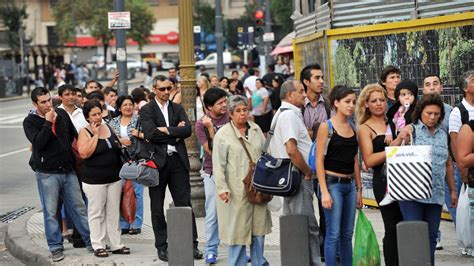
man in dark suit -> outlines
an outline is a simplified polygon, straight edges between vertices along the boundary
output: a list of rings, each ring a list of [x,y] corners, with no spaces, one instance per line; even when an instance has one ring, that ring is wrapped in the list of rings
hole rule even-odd
[[[149,150],[154,153],[154,160],[159,169],[160,179],[160,183],[158,186],[149,188],[149,193],[151,204],[151,208],[152,224],[155,237],[155,246],[158,251],[158,258],[163,261],[168,261],[167,242],[167,227],[163,209],[166,190],[168,184],[175,206],[179,207],[186,206],[191,207],[191,196],[189,178],[190,165],[184,139],[190,137],[192,133],[191,125],[183,107],[180,105],[169,101],[170,93],[172,85],[168,78],[159,74],[153,80],[153,91],[157,96],[146,105],[142,107],[139,113],[145,138],[150,141]],[[193,238],[194,250],[193,254],[195,259],[201,259],[204,257],[197,247],[198,245],[195,218],[193,212]]]

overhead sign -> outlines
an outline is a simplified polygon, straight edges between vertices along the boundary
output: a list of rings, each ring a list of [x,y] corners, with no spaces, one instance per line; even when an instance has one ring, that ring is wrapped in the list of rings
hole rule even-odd
[[[269,42],[274,41],[275,37],[274,38],[274,33],[272,32],[267,32],[269,33],[264,33],[263,36],[263,41],[265,42]]]
[[[108,12],[108,28],[111,29],[130,29],[131,27],[130,12]]]

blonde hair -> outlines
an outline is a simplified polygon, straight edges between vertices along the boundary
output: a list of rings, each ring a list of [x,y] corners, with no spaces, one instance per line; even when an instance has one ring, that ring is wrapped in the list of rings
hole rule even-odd
[[[367,84],[362,90],[358,98],[356,108],[356,117],[359,125],[363,124],[369,119],[371,115],[370,110],[366,107],[366,103],[368,102],[370,97],[373,92],[378,92],[382,93],[383,97],[387,100],[387,94],[383,87],[378,84]]]
[[[198,77],[198,78],[196,82],[196,85],[199,86],[198,83],[200,82],[204,83],[207,87],[208,89],[210,86],[210,85],[209,81],[206,76],[202,76]]]

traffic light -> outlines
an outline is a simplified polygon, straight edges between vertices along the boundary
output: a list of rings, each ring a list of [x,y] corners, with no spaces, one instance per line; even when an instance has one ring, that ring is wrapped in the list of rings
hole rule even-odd
[[[264,15],[265,17],[263,10],[256,10],[254,15],[255,21],[255,37],[257,37],[257,38],[263,35],[264,33],[264,23],[265,25],[264,19]]]

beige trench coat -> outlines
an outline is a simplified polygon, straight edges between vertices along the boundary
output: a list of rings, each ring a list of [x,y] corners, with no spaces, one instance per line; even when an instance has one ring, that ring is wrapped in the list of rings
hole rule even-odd
[[[255,163],[261,153],[265,140],[264,136],[258,125],[249,121],[250,126],[248,134],[248,140],[242,137],[239,131],[232,122],[229,123],[220,129],[214,138],[212,158],[213,164],[213,173],[215,180],[217,193],[218,195],[224,192],[230,192],[230,198],[229,202],[225,203],[217,196],[217,212],[219,228],[219,238],[225,243],[229,245],[250,245],[252,235],[257,236],[261,236],[270,233],[272,225],[271,216],[266,204],[252,204],[247,201],[243,181],[249,170],[249,160],[242,145],[237,136],[243,139]]]

